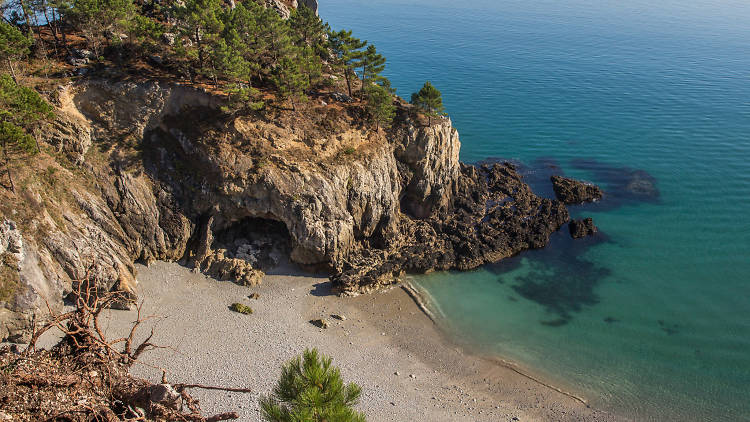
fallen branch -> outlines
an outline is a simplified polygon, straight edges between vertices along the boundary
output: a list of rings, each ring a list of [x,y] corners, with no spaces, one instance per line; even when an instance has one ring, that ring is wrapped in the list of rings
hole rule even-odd
[[[225,391],[230,392],[248,393],[252,393],[252,390],[247,388],[234,388],[226,387],[210,386],[198,384],[173,384],[172,386],[178,391],[193,388],[209,390]]]

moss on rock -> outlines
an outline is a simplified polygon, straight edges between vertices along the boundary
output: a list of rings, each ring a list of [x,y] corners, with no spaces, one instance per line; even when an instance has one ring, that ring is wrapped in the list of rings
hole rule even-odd
[[[253,312],[252,308],[246,305],[239,303],[234,303],[229,307],[232,311],[246,315],[249,315],[253,313]]]

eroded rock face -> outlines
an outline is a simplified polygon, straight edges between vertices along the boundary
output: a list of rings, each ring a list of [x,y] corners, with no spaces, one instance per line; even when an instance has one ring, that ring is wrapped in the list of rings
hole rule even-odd
[[[592,218],[585,218],[587,219],[572,220],[569,224],[569,232],[572,238],[578,239],[596,234],[598,232],[598,228],[594,224]]]
[[[280,0],[264,0],[264,6],[275,11],[284,19],[289,19],[292,9],[297,7],[297,0],[286,1]]]
[[[90,81],[60,89],[55,121],[45,139],[67,155],[90,182],[66,185],[65,203],[58,206],[39,198],[31,206],[41,210],[29,231],[23,233],[24,256],[20,264],[21,289],[3,308],[8,311],[0,319],[7,322],[0,335],[22,331],[45,298],[57,304],[87,272],[104,289],[118,289],[138,293],[133,263],[160,260],[179,261],[214,276],[251,285],[260,282],[265,264],[279,261],[280,250],[268,249],[267,245],[282,244],[291,262],[330,268],[337,291],[356,294],[394,282],[403,271],[418,272],[445,269],[468,269],[546,244],[550,235],[570,218],[562,203],[535,196],[509,163],[473,167],[459,164],[460,137],[447,118],[426,127],[411,120],[404,105],[389,133],[356,125],[357,105],[318,106],[304,119],[283,114],[230,117],[219,110],[222,100],[197,89],[156,82]],[[272,233],[256,233],[259,223],[273,227]]]
[[[390,247],[379,250],[364,250],[352,255],[341,273],[333,276],[334,288],[340,292],[353,293],[371,290],[392,282],[406,271],[419,273],[452,269],[467,270],[514,255],[525,249],[543,247],[549,242],[549,236],[569,220],[568,211],[562,203],[536,196],[510,163],[498,163],[479,167],[461,165],[461,171],[456,181],[456,188],[445,207],[425,219],[418,220],[406,219],[399,225],[399,234]]]
[[[551,179],[556,197],[565,204],[578,204],[586,202],[592,202],[601,199],[603,195],[602,191],[599,187],[587,182],[583,182],[560,176],[552,176]]]
[[[396,146],[395,155],[399,163],[404,189],[402,201],[403,209],[416,218],[426,218],[435,212],[448,206],[460,172],[459,154],[460,150],[459,134],[448,119],[441,119],[431,126],[422,126],[411,120],[406,112],[402,112],[394,126],[393,142]]]
[[[317,16],[318,12],[318,0],[264,0],[263,3],[266,7],[275,11],[284,19],[288,19],[294,9],[303,6],[307,7],[313,11]]]

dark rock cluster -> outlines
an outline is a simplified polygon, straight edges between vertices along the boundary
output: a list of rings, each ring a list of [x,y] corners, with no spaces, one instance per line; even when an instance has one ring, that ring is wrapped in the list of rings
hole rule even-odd
[[[404,272],[426,273],[435,270],[467,270],[514,255],[526,249],[541,248],[549,242],[549,236],[569,220],[569,214],[562,202],[539,197],[523,181],[513,165],[509,163],[477,166],[463,165],[449,205],[427,218],[421,220],[408,218],[402,220],[387,249],[363,249],[351,254],[346,264],[332,278],[336,291],[367,291],[388,283]]]
[[[571,237],[577,239],[596,234],[598,232],[598,228],[594,224],[592,218],[584,218],[586,219],[572,220],[569,224],[569,230]]]
[[[578,204],[586,202],[592,202],[601,199],[603,195],[602,191],[599,187],[592,184],[560,176],[552,176],[551,179],[556,197],[565,204]]]

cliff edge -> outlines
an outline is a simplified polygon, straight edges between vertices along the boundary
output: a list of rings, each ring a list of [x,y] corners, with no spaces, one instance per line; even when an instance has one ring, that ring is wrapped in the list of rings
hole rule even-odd
[[[335,290],[347,294],[365,292],[396,281],[402,273],[450,269],[469,269],[516,254],[524,249],[541,247],[570,218],[562,202],[536,197],[509,163],[477,167],[459,163],[460,137],[449,119],[439,119],[428,126],[414,118],[408,105],[396,102],[398,113],[391,130],[377,130],[362,122],[360,106],[319,97],[297,112],[279,110],[238,115],[222,111],[223,98],[200,89],[157,81],[119,81],[99,79],[59,87],[55,95],[56,119],[41,131],[42,152],[20,177],[22,188],[17,197],[3,192],[0,251],[4,273],[14,278],[0,301],[0,337],[18,341],[27,337],[34,314],[46,312],[45,302],[58,309],[77,281],[90,277],[104,290],[120,289],[138,295],[133,262],[178,261],[218,278],[250,285],[260,282],[264,270],[285,261],[330,270]]]

